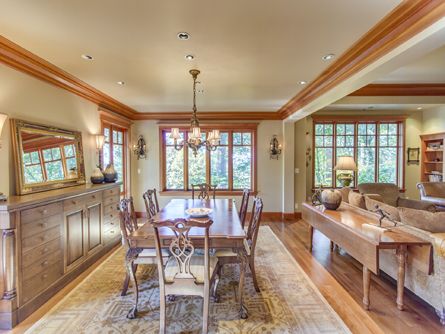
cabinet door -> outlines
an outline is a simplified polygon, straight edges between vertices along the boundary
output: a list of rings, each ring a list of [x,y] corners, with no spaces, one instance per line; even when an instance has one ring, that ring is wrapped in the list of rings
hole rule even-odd
[[[84,253],[84,209],[78,209],[80,210],[69,213],[65,215],[66,233],[65,255],[66,259],[66,267],[68,268],[83,257]]]
[[[88,236],[87,249],[87,253],[93,250],[102,244],[102,203],[97,203],[87,207],[87,232]]]

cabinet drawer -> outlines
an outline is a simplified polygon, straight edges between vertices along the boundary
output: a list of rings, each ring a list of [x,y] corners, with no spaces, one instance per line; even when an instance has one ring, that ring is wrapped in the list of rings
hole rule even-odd
[[[82,197],[87,205],[88,205],[95,202],[102,201],[103,195],[102,197],[102,192],[94,192],[96,193],[89,194]]]
[[[50,229],[58,226],[60,227],[63,222],[63,217],[62,213],[61,213],[48,217],[36,220],[22,225],[22,232],[21,234],[23,239],[36,234]]]
[[[120,193],[120,187],[113,187],[115,188],[104,190],[103,193],[103,197],[105,198],[110,197],[114,197],[119,195]]]
[[[107,214],[114,211],[114,212],[118,213],[119,210],[118,205],[119,207],[119,203],[114,203],[112,204],[104,205],[104,214]]]
[[[22,268],[22,272],[23,278],[25,281],[29,279],[48,268],[58,262],[63,261],[63,257],[62,252],[59,248],[59,250],[55,251],[44,257],[27,267]]]
[[[110,205],[114,205],[116,207],[118,206],[120,198],[119,199],[119,195],[115,196],[109,197],[104,198],[103,202],[105,206],[106,207]]]
[[[109,213],[104,215],[104,223],[105,223],[117,220],[117,222],[120,218],[119,213],[118,211],[113,211]]]
[[[34,221],[40,219],[52,216],[59,213],[62,213],[62,204],[59,202],[46,205],[45,205],[34,208],[21,211],[20,218],[21,216],[21,222],[22,224],[26,224]]]
[[[121,235],[120,232],[120,228],[117,226],[109,226],[107,231],[106,229],[104,232],[104,242],[107,243],[108,243],[115,240],[119,237],[120,239]]]
[[[80,197],[76,197],[69,199],[63,201],[63,209],[66,213],[66,211],[70,211],[81,208],[85,205],[85,196],[78,196]]]
[[[25,303],[30,300],[59,279],[63,274],[63,268],[62,261],[58,262],[39,273],[28,280],[23,282],[23,291],[22,295],[23,303]]]
[[[59,226],[55,227],[45,231],[29,237],[22,240],[22,253],[24,253],[38,246],[42,245],[47,242],[56,238],[60,237],[61,233],[61,229]]]
[[[61,238],[58,238],[39,246],[27,252],[22,255],[22,267],[26,267],[34,263],[42,258],[46,257],[50,254],[56,252],[61,249]]]
[[[103,230],[106,231],[107,231],[113,228],[118,228],[120,232],[120,227],[119,220],[110,220],[112,221],[105,222],[103,226]]]

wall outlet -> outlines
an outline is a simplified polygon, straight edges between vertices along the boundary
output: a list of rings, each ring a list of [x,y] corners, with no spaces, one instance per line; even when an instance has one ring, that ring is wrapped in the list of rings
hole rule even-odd
[[[140,168],[138,168],[137,171],[138,174],[142,173],[141,172]]]
[[[295,210],[298,210],[299,205],[297,204],[299,203],[295,203]]]
[[[295,168],[295,174],[299,174],[300,173],[300,169],[299,168]]]

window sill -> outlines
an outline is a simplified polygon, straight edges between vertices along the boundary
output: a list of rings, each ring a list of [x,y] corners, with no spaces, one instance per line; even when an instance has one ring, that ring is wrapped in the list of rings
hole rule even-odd
[[[190,189],[190,191],[172,190],[163,190],[165,191],[160,191],[159,194],[161,196],[191,196],[192,192]],[[239,190],[235,191],[223,190],[216,190],[216,196],[242,196],[243,192],[243,191]],[[250,194],[255,196],[259,193],[256,191],[251,191]]]

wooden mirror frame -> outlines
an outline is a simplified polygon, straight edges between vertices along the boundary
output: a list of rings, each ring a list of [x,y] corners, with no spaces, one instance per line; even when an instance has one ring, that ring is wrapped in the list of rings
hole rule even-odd
[[[11,133],[13,149],[14,161],[16,168],[16,195],[22,195],[51,190],[84,184],[85,184],[85,172],[81,132],[62,129],[55,127],[38,124],[16,119],[10,119],[11,129]],[[38,132],[48,133],[57,135],[68,135],[74,138],[76,149],[76,157],[78,164],[78,176],[77,178],[29,184],[24,183],[23,147],[22,140],[20,133],[24,129],[29,129]]]

